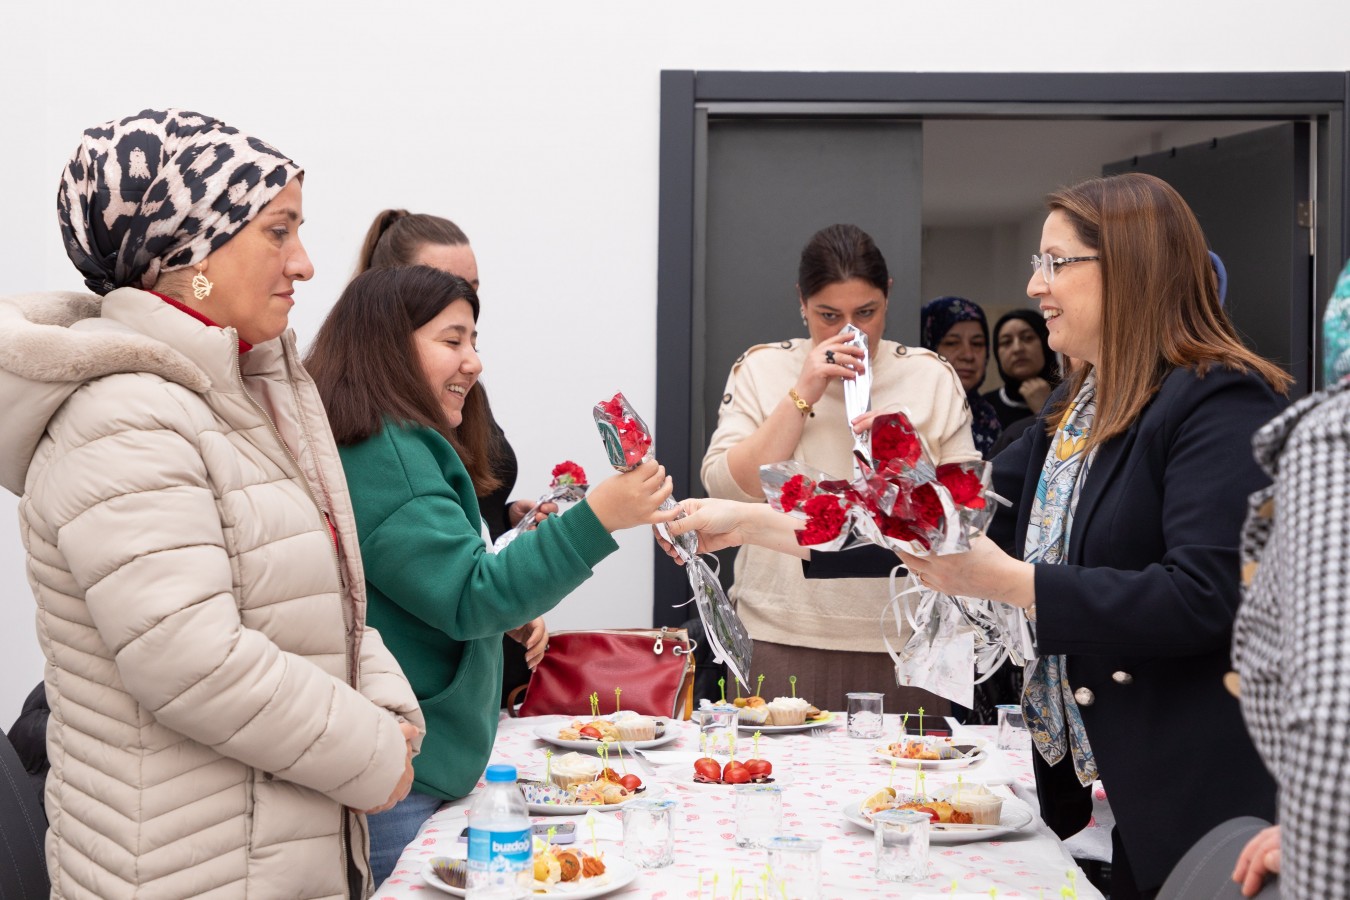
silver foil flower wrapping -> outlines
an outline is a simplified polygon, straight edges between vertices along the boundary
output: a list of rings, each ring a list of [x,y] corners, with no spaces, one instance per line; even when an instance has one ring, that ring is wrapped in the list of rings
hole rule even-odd
[[[753,644],[743,623],[723,590],[717,574],[698,553],[698,536],[692,532],[673,538],[663,523],[656,527],[663,537],[673,545],[685,568],[696,606],[716,662],[724,662],[733,676],[748,689]],[[610,400],[595,404],[593,415],[611,464],[619,472],[630,471],[642,462],[654,456],[652,436],[649,429],[622,394],[618,393]],[[669,498],[662,504],[661,509],[677,508],[678,504]]]
[[[922,438],[903,412],[875,417],[865,452],[855,443],[855,477],[850,481],[838,480],[795,461],[761,466],[761,483],[768,501],[777,509],[807,520],[807,528],[798,533],[799,543],[823,551],[840,551],[870,543],[920,556],[960,553],[969,550],[971,537],[985,530],[994,513],[994,502],[1004,502],[989,490],[989,464],[981,461],[935,466]],[[921,687],[971,707],[974,685],[990,675],[1008,657],[1021,666],[1034,654],[1030,633],[1021,610],[992,601],[939,594],[923,586],[907,574],[899,581],[899,561],[891,576],[890,600],[881,614],[880,627],[900,685]],[[907,623],[913,632],[902,648],[894,648],[888,634],[891,624],[899,634]],[[860,412],[849,408],[847,428]]]

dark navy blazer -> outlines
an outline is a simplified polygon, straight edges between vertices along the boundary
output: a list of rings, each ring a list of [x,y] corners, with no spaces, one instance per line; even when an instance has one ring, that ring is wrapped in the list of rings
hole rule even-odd
[[[1229,670],[1233,620],[1240,600],[1238,545],[1249,494],[1269,483],[1251,454],[1251,435],[1286,405],[1258,376],[1213,369],[1202,378],[1190,369],[1175,369],[1129,431],[1101,446],[1090,468],[1075,514],[1067,564],[1035,566],[1038,652],[1066,655],[1069,685],[1085,700],[1079,707],[1138,887],[1144,891],[1159,886],[1185,851],[1214,826],[1239,814],[1275,818],[1275,786],[1246,732],[1237,701],[1221,682]],[[989,534],[1020,558],[1036,487],[1050,441],[1043,426],[1032,428],[994,460],[994,490],[1014,502],[1015,515],[998,514]],[[1063,838],[1087,825],[1092,797],[1078,783],[1069,758],[1051,768],[1033,753],[1043,818]]]

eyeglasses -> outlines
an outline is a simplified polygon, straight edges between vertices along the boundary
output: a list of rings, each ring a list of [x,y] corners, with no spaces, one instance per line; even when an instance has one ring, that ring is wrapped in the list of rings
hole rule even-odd
[[[1033,269],[1033,275],[1039,271],[1047,285],[1053,283],[1055,273],[1062,265],[1083,261],[1090,261],[1099,260],[1100,256],[1054,257],[1050,254],[1032,255],[1030,262]]]

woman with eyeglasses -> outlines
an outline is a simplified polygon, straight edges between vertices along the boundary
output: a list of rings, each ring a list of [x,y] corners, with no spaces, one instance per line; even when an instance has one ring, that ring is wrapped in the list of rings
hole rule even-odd
[[[994,490],[1015,503],[1016,516],[1000,515],[967,554],[928,558],[902,557],[923,583],[946,593],[988,598],[1027,610],[1040,657],[1027,669],[1023,705],[1038,753],[1033,754],[1042,815],[1062,838],[1081,830],[1091,816],[1090,784],[1102,779],[1118,822],[1113,833],[1112,899],[1153,896],[1180,856],[1215,824],[1242,814],[1274,817],[1274,785],[1248,737],[1236,699],[1223,687],[1239,600],[1238,543],[1248,495],[1269,482],[1250,453],[1253,432],[1283,408],[1290,376],[1244,347],[1222,308],[1203,233],[1187,204],[1169,185],[1152,176],[1132,173],[1093,180],[1050,194],[1040,249],[1027,290],[1045,316],[1051,349],[1084,361],[1040,414],[1045,427],[1032,429],[995,459]]]
[[[1219,304],[1217,280],[1198,221],[1179,195],[1157,177],[1133,173],[1091,180],[1053,193],[1028,291],[1047,318],[1051,347],[1080,361],[1067,381],[1052,394],[1037,426],[994,459],[994,490],[1014,503],[965,554],[902,559],[925,584],[944,593],[988,598],[1023,608],[1033,623],[1039,657],[1027,670],[1023,706],[1037,751],[1033,756],[1042,817],[1063,838],[1086,827],[1092,812],[1090,785],[1101,778],[1116,816],[1111,898],[1153,897],[1184,852],[1215,825],[1241,814],[1273,819],[1275,787],[1246,732],[1237,701],[1224,687],[1239,595],[1239,538],[1249,494],[1270,482],[1251,456],[1252,435],[1284,407],[1290,376],[1244,347]],[[670,525],[673,534],[697,531],[705,549],[750,542],[800,556],[789,515],[706,500],[684,502],[690,515]],[[889,564],[856,552],[854,575],[885,576]]]

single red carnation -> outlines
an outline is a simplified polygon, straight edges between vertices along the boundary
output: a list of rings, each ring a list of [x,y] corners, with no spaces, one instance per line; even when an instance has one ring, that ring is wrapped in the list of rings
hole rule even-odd
[[[839,503],[838,498],[827,494],[817,494],[806,501],[803,508],[808,517],[806,528],[796,533],[798,545],[809,546],[829,542],[838,536],[846,519],[846,511]]]
[[[879,513],[875,513],[874,518],[882,531],[887,537],[898,540],[917,543],[926,550],[930,549],[931,545],[926,536],[915,529],[910,521],[898,516],[889,516]]]
[[[587,479],[583,468],[574,462],[570,461],[564,461],[553,468],[551,474],[553,478],[552,486],[579,485],[587,485]]]
[[[944,513],[942,505],[936,491],[931,484],[926,483],[919,486],[909,493],[909,503],[910,519],[918,527],[922,529],[940,529],[944,521]]]
[[[922,445],[910,422],[903,414],[895,413],[877,417],[873,422],[871,430],[872,453],[877,469],[883,469],[893,465],[913,466],[918,460],[922,452]]]
[[[783,486],[780,495],[780,505],[783,511],[790,511],[794,510],[814,493],[815,483],[801,474],[793,475]]]
[[[949,491],[955,504],[970,509],[985,509],[984,487],[981,478],[967,466],[963,464],[947,464],[937,468],[936,473],[937,480]]]

